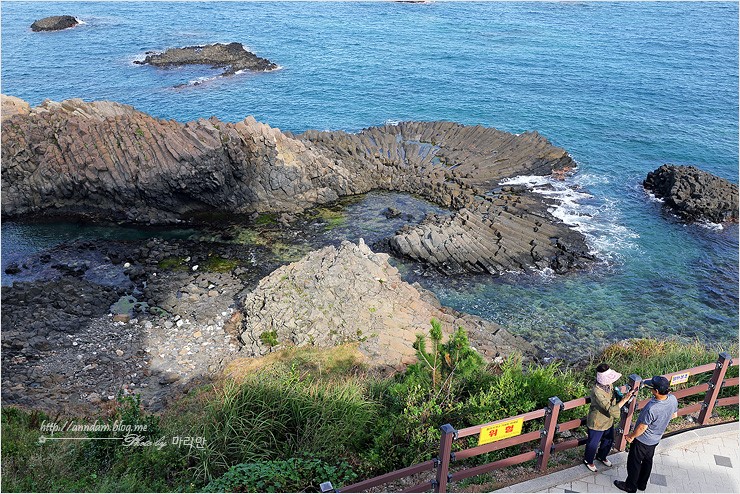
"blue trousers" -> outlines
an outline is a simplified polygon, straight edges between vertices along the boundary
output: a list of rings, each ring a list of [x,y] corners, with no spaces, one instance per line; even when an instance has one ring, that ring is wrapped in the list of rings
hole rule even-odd
[[[589,464],[593,464],[595,458],[606,459],[612,447],[614,440],[614,428],[613,426],[604,431],[588,429],[588,441],[585,448],[584,460]]]

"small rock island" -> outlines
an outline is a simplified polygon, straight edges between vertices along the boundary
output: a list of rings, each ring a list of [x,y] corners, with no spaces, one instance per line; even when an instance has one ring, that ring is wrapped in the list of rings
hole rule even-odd
[[[670,208],[683,219],[690,222],[699,221],[709,221],[714,223],[733,222],[738,223],[738,186],[725,179],[699,169],[693,166],[679,166],[666,164],[649,173],[643,183],[645,189],[652,192],[656,197],[665,201],[665,205]]]
[[[278,68],[276,64],[267,59],[259,57],[245,49],[241,43],[234,42],[227,44],[217,44],[201,46],[194,46],[178,48],[171,48],[162,53],[148,53],[144,61],[135,61],[134,63],[142,65],[152,65],[158,67],[171,67],[185,65],[209,65],[215,68],[225,68],[223,76],[232,75],[242,70],[261,71],[269,71]]]
[[[68,15],[63,15],[61,16],[52,16],[37,20],[31,25],[31,29],[35,32],[42,31],[56,31],[74,27],[80,23],[75,17]]]

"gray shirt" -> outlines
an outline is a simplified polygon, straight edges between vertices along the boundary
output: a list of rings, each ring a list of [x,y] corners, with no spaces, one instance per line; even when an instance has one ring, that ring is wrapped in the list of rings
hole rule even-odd
[[[673,414],[677,411],[678,407],[677,398],[670,393],[665,400],[659,400],[653,397],[643,409],[640,413],[636,425],[645,424],[649,427],[635,439],[646,445],[657,445],[671,420]]]

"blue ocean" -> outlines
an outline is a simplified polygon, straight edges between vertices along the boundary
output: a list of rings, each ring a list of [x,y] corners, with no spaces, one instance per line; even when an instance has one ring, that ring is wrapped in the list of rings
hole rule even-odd
[[[308,129],[356,131],[366,127],[402,120],[445,120],[490,126],[514,133],[536,130],[569,152],[579,164],[578,171],[563,184],[558,216],[584,233],[600,263],[591,271],[561,276],[542,274],[419,278],[447,305],[491,319],[561,356],[586,355],[604,344],[632,337],[673,335],[712,343],[738,340],[738,225],[684,225],[641,189],[646,174],[665,163],[692,165],[738,183],[738,4],[734,2],[546,2],[434,2],[422,4],[383,2],[2,2],[1,91],[37,105],[45,99],[111,100],[125,103],[158,117],[186,121],[213,116],[235,123],[249,115],[280,129],[298,133]],[[218,69],[195,67],[161,70],[132,63],[154,49],[235,41],[281,66],[279,70],[220,78]],[[103,230],[11,225],[3,222],[3,259],[82,235],[110,235]],[[34,33],[29,28],[35,19],[58,14],[73,15],[85,23],[68,31]]]

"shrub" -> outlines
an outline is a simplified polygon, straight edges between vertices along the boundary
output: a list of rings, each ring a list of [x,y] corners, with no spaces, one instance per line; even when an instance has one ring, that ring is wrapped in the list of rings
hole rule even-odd
[[[318,492],[320,483],[330,481],[335,485],[351,483],[357,476],[346,462],[340,462],[335,466],[319,459],[291,458],[287,460],[261,461],[238,464],[233,466],[222,476],[208,484],[204,490],[208,492]]]

